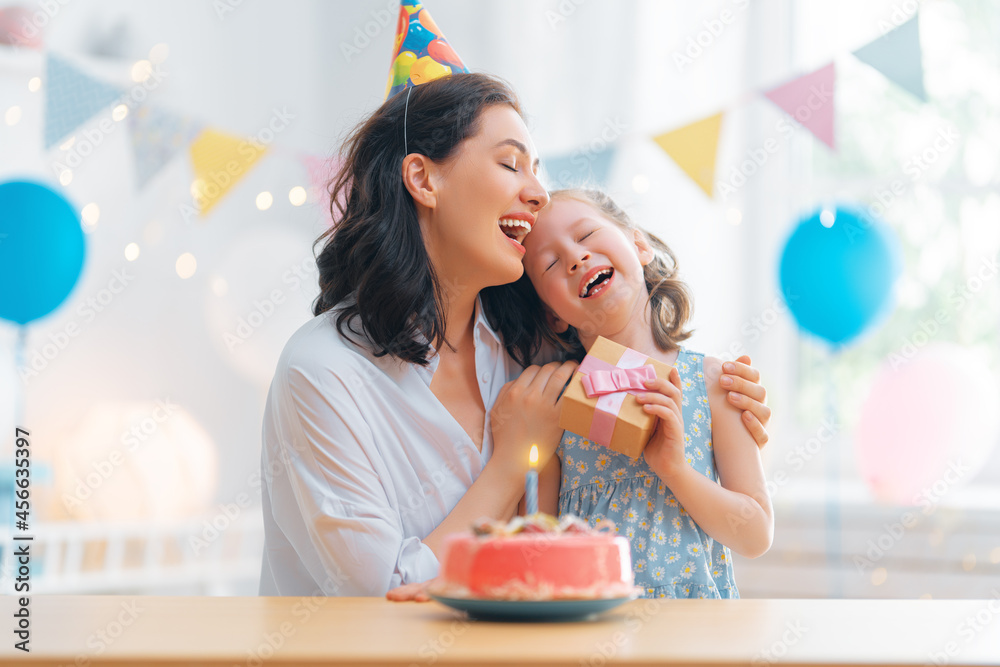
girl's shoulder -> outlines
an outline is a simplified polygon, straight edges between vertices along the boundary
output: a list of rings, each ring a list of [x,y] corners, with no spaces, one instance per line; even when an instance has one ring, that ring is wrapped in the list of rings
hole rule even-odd
[[[682,372],[687,371],[699,379],[703,379],[708,390],[717,389],[721,391],[718,381],[723,373],[723,359],[707,355],[702,352],[691,350],[681,345],[678,354],[676,364]]]
[[[723,361],[721,359],[707,355],[705,353],[687,348],[683,346],[679,346],[676,364],[679,365],[683,363],[689,366],[706,372],[710,369],[714,372],[717,371],[720,375]]]

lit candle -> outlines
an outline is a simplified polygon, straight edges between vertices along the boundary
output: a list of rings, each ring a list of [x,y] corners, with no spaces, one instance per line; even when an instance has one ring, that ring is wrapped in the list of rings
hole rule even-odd
[[[526,475],[526,515],[530,516],[538,512],[538,475],[537,471],[538,453],[537,445],[532,445],[529,456],[530,468]]]

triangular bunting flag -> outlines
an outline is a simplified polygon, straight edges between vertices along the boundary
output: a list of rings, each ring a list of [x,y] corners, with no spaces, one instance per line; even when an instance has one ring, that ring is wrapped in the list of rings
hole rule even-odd
[[[876,69],[887,78],[908,91],[922,101],[927,102],[922,63],[922,56],[919,35],[918,13],[914,16],[883,36],[853,52],[858,59]]]
[[[581,152],[548,158],[542,161],[549,187],[555,189],[574,187],[606,187],[616,150],[613,146],[609,146],[597,152]]]
[[[834,113],[835,67],[832,62],[824,67],[764,93],[764,95],[814,134],[820,140],[835,150],[834,127]]]
[[[723,116],[723,111],[670,132],[653,137],[655,141],[695,182],[708,196],[712,198],[718,140]]]
[[[196,179],[192,187],[192,194],[202,215],[206,214],[253,166],[267,150],[265,146],[206,128],[190,146],[190,154]]]
[[[137,187],[141,188],[179,152],[194,140],[201,128],[193,120],[144,104],[128,115],[131,132]]]
[[[104,108],[119,100],[121,91],[80,71],[63,60],[50,54],[47,60],[46,74],[47,94],[45,112],[44,145],[46,149],[54,145]]]

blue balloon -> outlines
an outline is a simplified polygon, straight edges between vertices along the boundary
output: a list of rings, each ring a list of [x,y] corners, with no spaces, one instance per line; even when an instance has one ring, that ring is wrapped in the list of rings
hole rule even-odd
[[[0,318],[23,325],[50,313],[64,301],[75,285],[83,267],[85,251],[84,236],[77,213],[64,197],[46,186],[34,182],[11,181],[0,184]]]
[[[837,345],[843,345],[855,338],[884,313],[889,311],[892,301],[892,288],[901,271],[902,264],[898,241],[887,226],[856,208],[840,206],[832,210],[819,209],[799,221],[784,248],[780,262],[780,285],[786,303],[801,328]]]

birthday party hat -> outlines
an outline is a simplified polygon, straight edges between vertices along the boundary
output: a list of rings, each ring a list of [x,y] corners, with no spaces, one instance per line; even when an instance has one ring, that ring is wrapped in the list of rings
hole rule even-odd
[[[385,100],[408,87],[419,85],[458,72],[465,73],[469,71],[449,44],[423,4],[417,0],[401,0],[391,66],[386,88]]]

